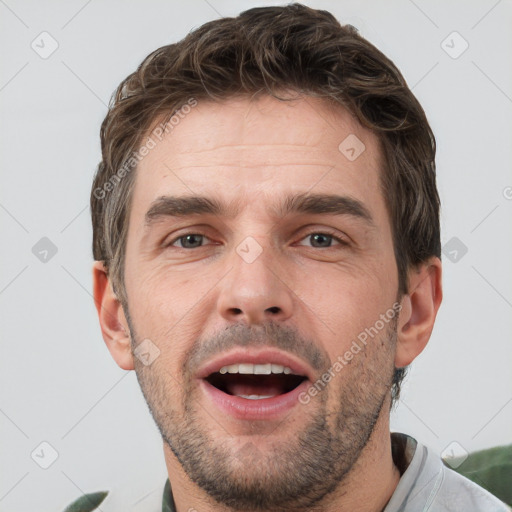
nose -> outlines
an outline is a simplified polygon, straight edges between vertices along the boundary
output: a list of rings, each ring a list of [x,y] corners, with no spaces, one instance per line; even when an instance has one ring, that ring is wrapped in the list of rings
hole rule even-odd
[[[270,249],[265,249],[254,261],[246,260],[235,252],[230,259],[231,269],[221,283],[221,289],[218,298],[218,311],[223,318],[230,322],[243,322],[249,325],[262,324],[270,320],[279,321],[284,321],[292,316],[293,302],[293,292],[285,281],[285,277],[279,269],[277,259],[270,254]]]

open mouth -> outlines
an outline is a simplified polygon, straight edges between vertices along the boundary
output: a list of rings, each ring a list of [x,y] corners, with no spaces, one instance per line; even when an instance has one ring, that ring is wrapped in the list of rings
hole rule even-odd
[[[263,364],[241,363],[224,366],[217,371],[212,373],[205,378],[206,381],[220,391],[228,395],[250,400],[259,400],[277,397],[288,393],[294,390],[303,382],[307,380],[307,376],[295,374],[289,367],[271,363]]]

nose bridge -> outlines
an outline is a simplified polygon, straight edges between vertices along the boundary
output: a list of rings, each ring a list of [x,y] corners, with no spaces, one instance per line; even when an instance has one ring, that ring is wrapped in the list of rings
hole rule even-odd
[[[270,319],[277,320],[286,320],[292,313],[292,292],[279,277],[277,257],[270,245],[264,245],[249,235],[235,249],[230,259],[231,270],[223,283],[218,301],[219,312],[226,320],[238,322],[242,320],[248,324],[258,324]]]

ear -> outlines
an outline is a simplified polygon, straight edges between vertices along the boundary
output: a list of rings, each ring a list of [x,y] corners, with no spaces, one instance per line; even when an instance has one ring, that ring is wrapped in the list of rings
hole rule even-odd
[[[418,267],[410,270],[408,278],[409,285],[407,294],[403,296],[401,303],[402,307],[398,321],[397,344],[395,359],[395,367],[400,368],[408,365],[422,352],[430,338],[436,316],[442,300],[442,265],[439,258],[433,257]]]
[[[93,293],[103,338],[113,358],[120,367],[125,370],[133,370],[134,366],[129,329],[122,305],[115,294],[103,263],[99,261],[95,261],[93,265]]]

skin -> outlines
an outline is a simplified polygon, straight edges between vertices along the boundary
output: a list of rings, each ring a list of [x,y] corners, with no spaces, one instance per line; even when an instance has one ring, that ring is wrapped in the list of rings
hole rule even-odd
[[[310,97],[287,103],[264,97],[232,99],[219,104],[200,102],[163,141],[152,150],[139,165],[130,214],[125,269],[127,304],[123,309],[100,261],[93,266],[94,292],[103,338],[119,367],[135,371],[162,434],[166,464],[178,512],[248,510],[382,511],[401,477],[391,458],[389,419],[392,368],[409,365],[427,344],[442,297],[440,260],[434,257],[409,272],[409,293],[400,298],[401,316],[382,330],[308,404],[295,406],[285,418],[269,421],[246,421],[222,414],[200,388],[194,372],[207,358],[209,345],[223,350],[244,342],[245,350],[267,343],[287,351],[302,361],[316,378],[349,349],[353,340],[392,307],[398,296],[398,279],[390,222],[379,182],[382,161],[377,138],[342,109],[327,108],[321,101]],[[219,471],[231,489],[234,484],[285,487],[287,473],[293,482],[294,459],[301,460],[300,437],[320,424],[324,419],[322,434],[331,433],[330,454],[317,455],[326,458],[328,470],[306,495],[270,503],[245,503],[220,499],[194,471],[199,465],[206,474]],[[371,215],[371,223],[352,215],[300,213],[278,214],[285,196],[300,194],[339,194],[358,200]],[[155,199],[165,195],[213,197],[231,206],[230,212],[161,218],[147,228],[144,217]],[[149,367],[133,356],[132,346],[149,338],[161,353]],[[337,147],[351,133],[365,143],[365,151],[352,162]],[[263,250],[251,264],[244,261],[235,249],[250,236]],[[183,248],[178,237],[193,233],[205,235],[200,247]],[[318,248],[310,236],[315,233],[332,234],[335,238]],[[298,348],[286,346],[284,333],[290,333]],[[193,450],[200,460],[186,463]],[[311,354],[318,354],[317,368],[309,358]]]

